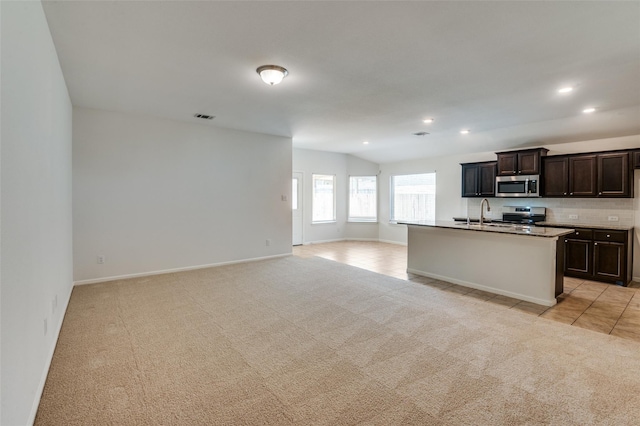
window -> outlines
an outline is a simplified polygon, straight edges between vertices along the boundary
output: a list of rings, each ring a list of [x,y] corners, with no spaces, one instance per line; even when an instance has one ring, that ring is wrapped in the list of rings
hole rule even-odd
[[[391,194],[390,219],[392,222],[399,221],[435,220],[435,205],[436,177],[435,172],[431,173],[391,176]]]
[[[335,198],[335,175],[326,175],[312,174],[312,223],[333,222],[336,220]]]
[[[357,222],[377,222],[377,176],[350,176],[349,181],[349,204],[348,221]]]

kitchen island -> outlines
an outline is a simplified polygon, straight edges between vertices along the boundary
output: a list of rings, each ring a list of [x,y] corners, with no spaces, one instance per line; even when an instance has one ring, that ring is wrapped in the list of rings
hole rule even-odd
[[[559,237],[572,233],[572,229],[500,224],[491,223],[483,225],[444,221],[397,222],[408,226],[408,272],[515,298],[546,306],[556,305],[556,297],[563,292],[564,240]]]

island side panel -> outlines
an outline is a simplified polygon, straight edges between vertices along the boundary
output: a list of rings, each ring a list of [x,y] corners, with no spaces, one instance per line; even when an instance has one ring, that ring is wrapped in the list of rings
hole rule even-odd
[[[563,293],[564,281],[564,254],[565,246],[564,237],[559,237],[556,242],[556,266],[555,289],[555,296],[557,297]]]
[[[539,237],[425,226],[408,225],[408,272],[512,297],[538,304],[552,306],[556,304],[555,298],[557,270],[557,237]]]

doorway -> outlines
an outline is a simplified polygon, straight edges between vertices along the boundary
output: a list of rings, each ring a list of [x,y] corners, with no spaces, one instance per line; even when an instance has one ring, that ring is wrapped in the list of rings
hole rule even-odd
[[[292,185],[292,229],[292,245],[294,246],[303,244],[303,194],[302,190],[303,184],[303,172],[293,172]]]

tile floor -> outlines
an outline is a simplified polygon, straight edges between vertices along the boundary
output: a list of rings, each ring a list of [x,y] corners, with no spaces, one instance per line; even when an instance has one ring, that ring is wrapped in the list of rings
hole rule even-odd
[[[596,331],[634,340],[640,341],[640,287],[639,283],[631,283],[629,287],[625,287],[567,277],[564,282],[564,292],[558,299],[558,304],[551,308],[442,281],[406,273],[407,252],[405,246],[378,242],[340,241],[336,242],[293,247],[293,254],[302,257],[318,256],[394,277],[418,282],[447,291],[461,294],[491,303],[495,303],[553,320]]]

